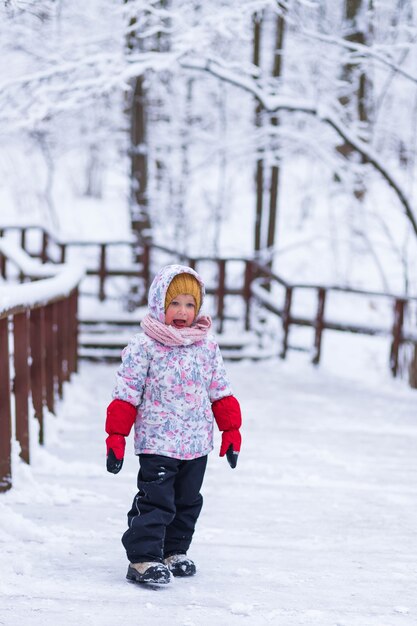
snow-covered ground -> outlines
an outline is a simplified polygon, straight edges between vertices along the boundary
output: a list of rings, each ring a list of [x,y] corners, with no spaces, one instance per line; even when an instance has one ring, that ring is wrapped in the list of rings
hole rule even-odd
[[[190,554],[198,564],[198,575],[157,589],[133,585],[125,580],[126,562],[120,539],[136,484],[136,461],[129,441],[127,458],[121,473],[115,476],[105,472],[104,416],[113,383],[115,365],[81,363],[80,372],[67,387],[57,417],[47,416],[45,448],[32,447],[32,466],[14,465],[14,489],[0,496],[0,624],[7,626],[126,625],[220,626],[275,624],[281,626],[415,626],[417,622],[417,453],[416,393],[397,383],[380,384],[330,372],[330,367],[312,368],[304,355],[294,354],[288,361],[242,362],[227,366],[244,414],[243,447],[236,471],[229,468],[225,460],[212,453],[203,490],[205,503]]]

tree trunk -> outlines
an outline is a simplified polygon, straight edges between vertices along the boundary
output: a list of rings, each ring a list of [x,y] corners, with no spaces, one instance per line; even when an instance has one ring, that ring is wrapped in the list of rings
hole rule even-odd
[[[132,232],[136,239],[134,262],[141,262],[141,242],[143,235],[149,233],[151,226],[151,221],[148,209],[148,199],[147,195],[148,185],[148,159],[147,136],[147,121],[145,77],[140,76],[133,79],[127,113],[129,119],[130,137],[129,155],[130,159],[130,202],[129,200]],[[126,44],[128,53],[143,50],[143,42],[140,38],[140,33],[136,32],[137,19],[133,16],[130,21]],[[125,0],[126,5],[131,0]]]
[[[262,223],[263,203],[264,169],[263,160],[259,155],[256,164],[255,184],[256,188],[256,208],[254,234],[254,249],[255,253],[261,250],[262,244]],[[253,40],[253,64],[260,67],[260,58],[262,27],[262,14],[256,13],[253,18],[254,31]],[[259,129],[262,125],[262,106],[258,103],[255,113],[255,126]]]
[[[275,245],[276,233],[276,228],[278,208],[279,192],[280,166],[274,165],[271,169],[270,194],[269,213],[267,241],[267,247],[270,251]],[[282,58],[284,38],[285,28],[285,22],[282,15],[278,15],[276,23],[276,34],[273,69],[272,74],[276,79],[282,76]],[[278,127],[279,121],[278,116],[273,116],[271,122],[274,127]]]
[[[142,235],[144,230],[149,230],[151,226],[151,222],[148,210],[148,200],[147,196],[148,182],[148,161],[147,138],[147,123],[146,96],[144,84],[145,80],[142,75],[134,80],[132,100],[130,110],[131,181],[131,193],[130,202],[132,231],[139,236]]]
[[[150,237],[152,224],[148,199],[148,162],[149,158],[148,139],[148,103],[146,83],[146,76],[142,75],[133,79],[128,111],[130,134],[130,150],[129,148],[131,177],[130,184],[130,211],[132,232],[136,239],[134,258],[135,263],[145,263],[143,256],[143,237]],[[170,45],[169,36],[159,30],[155,36],[144,40],[141,36],[140,28],[136,29],[138,22],[137,17],[131,17],[129,25],[129,31],[126,42],[128,52],[144,52],[151,49],[163,51],[167,51]],[[131,308],[144,300],[147,294],[142,294],[141,301],[136,297],[137,285],[131,288],[129,307]],[[167,8],[170,0],[160,0],[159,7],[163,10]],[[145,18],[149,16],[144,8],[141,17]],[[144,267],[145,276],[149,268]],[[126,5],[131,0],[124,0]]]
[[[356,63],[348,62],[343,66],[342,77],[344,88],[339,100],[346,110],[346,114],[350,121],[358,120],[362,127],[369,126],[371,118],[371,102],[372,84],[369,77]],[[345,38],[348,41],[362,45],[368,45],[371,37],[371,19],[365,15],[373,9],[373,0],[345,0],[345,18],[348,31]],[[344,142],[338,149],[348,159],[352,153],[351,146]]]

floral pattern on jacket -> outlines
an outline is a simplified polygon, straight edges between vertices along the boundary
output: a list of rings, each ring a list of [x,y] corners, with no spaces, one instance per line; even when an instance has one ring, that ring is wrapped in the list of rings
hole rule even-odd
[[[187,346],[166,346],[143,333],[137,333],[122,352],[122,362],[117,373],[117,381],[112,397],[126,401],[138,408],[135,424],[135,453],[157,454],[187,460],[207,455],[213,449],[213,415],[210,403],[232,394],[218,345],[212,336]],[[155,278],[149,292],[149,313],[161,322],[165,320],[164,306],[166,290],[175,275],[186,270],[196,276],[203,288],[202,280],[192,269],[179,265],[166,266]]]

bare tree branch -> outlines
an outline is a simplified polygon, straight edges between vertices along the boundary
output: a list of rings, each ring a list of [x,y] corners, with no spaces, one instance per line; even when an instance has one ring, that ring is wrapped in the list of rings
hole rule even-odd
[[[207,59],[193,61],[184,59],[179,61],[182,68],[208,72],[214,76],[252,94],[262,105],[267,112],[272,113],[279,111],[285,111],[310,115],[332,127],[335,131],[352,149],[363,157],[365,161],[374,167],[394,191],[403,207],[406,216],[417,238],[417,222],[411,205],[406,194],[399,183],[368,145],[350,131],[337,116],[325,107],[321,108],[315,104],[296,98],[292,99],[268,93],[257,85],[257,81],[249,76],[240,76],[221,66],[218,61]]]
[[[298,33],[310,39],[314,39],[320,41],[343,48],[352,52],[357,60],[372,59],[389,68],[396,74],[400,75],[413,83],[417,84],[417,77],[407,71],[397,63],[391,59],[389,55],[382,53],[373,46],[368,46],[354,42],[306,29],[303,29]],[[410,42],[405,48],[408,50],[412,47],[414,42]],[[397,49],[404,51],[398,44]]]

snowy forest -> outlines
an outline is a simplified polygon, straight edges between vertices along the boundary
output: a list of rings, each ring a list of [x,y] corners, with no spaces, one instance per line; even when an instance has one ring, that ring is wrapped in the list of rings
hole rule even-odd
[[[269,262],[285,279],[415,296],[417,280],[417,188],[416,183],[417,109],[416,70],[417,4],[411,0],[258,0],[201,2],[192,0],[73,0],[7,0],[2,3],[0,118],[1,224],[41,224],[60,237],[119,238],[133,233],[139,240],[145,235],[180,251],[219,254],[254,255]]]
[[[0,0],[0,624],[6,626],[108,626],[134,624],[185,626],[417,626],[417,456],[416,400],[417,378],[417,0]],[[161,552],[157,565],[173,557],[192,559],[194,571],[165,581],[125,578],[132,568],[121,542],[135,490],[133,513],[164,478],[167,468],[141,483],[134,433],[125,425],[109,428],[107,418],[123,358],[143,365],[143,386],[138,369],[126,370],[129,412],[140,425],[142,398],[149,396],[157,408],[148,418],[168,439],[178,436],[170,423],[173,414],[205,431],[213,427],[203,491],[204,504],[189,551]],[[190,333],[204,319],[227,383],[225,392],[194,341],[162,345],[160,351],[185,350],[192,365],[168,359],[138,343],[152,313],[152,279],[165,264],[180,263],[203,278],[196,295],[178,294],[202,303],[203,318],[187,312]],[[231,396],[238,400],[243,424],[215,424],[209,408]],[[163,289],[158,326],[173,331]],[[220,457],[223,435],[243,439]],[[106,447],[107,434],[118,441],[119,457]],[[150,368],[157,360],[164,373],[156,384]],[[119,473],[105,470],[112,453]],[[190,463],[182,453],[168,462]],[[172,405],[159,402],[172,393]],[[203,420],[196,411],[207,404]]]

